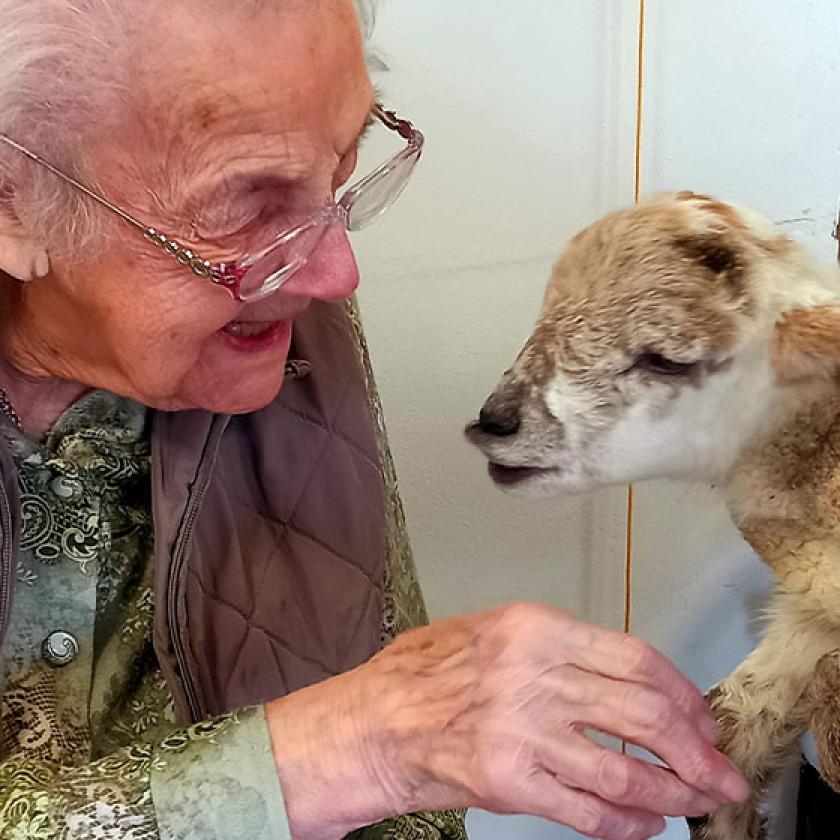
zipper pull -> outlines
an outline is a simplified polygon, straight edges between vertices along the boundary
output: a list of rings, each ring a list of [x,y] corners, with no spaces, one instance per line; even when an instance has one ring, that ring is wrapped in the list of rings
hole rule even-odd
[[[304,360],[288,360],[285,366],[285,377],[287,381],[298,381],[303,379],[310,375],[312,368],[311,364]]]

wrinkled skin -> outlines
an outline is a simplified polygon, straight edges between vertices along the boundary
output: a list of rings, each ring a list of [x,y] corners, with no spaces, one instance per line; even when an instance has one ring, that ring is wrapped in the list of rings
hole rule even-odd
[[[318,840],[340,837],[361,818],[370,823],[390,813],[447,807],[479,807],[502,813],[530,813],[570,825],[583,834],[608,840],[640,840],[662,832],[662,814],[698,814],[747,795],[747,787],[733,766],[714,749],[715,726],[699,691],[657,652],[636,639],[586,624],[567,613],[529,604],[517,604],[497,611],[451,619],[406,634],[368,664],[325,685],[300,692],[269,706],[269,719],[278,726],[280,744],[285,740],[291,720],[306,737],[294,739],[300,751],[284,756],[283,783],[303,793],[288,809],[297,839]],[[582,734],[588,728],[601,730],[646,747],[669,763],[674,772],[598,747]],[[332,824],[323,824],[324,790],[354,790],[334,813]],[[338,760],[326,767],[323,755],[331,747]]]
[[[373,98],[352,3],[333,1],[313,4],[294,3],[294,12],[268,3],[260,15],[211,19],[189,4],[158,3],[146,19],[166,21],[155,36],[156,50],[135,50],[134,99],[108,116],[89,139],[104,193],[147,223],[178,237],[210,260],[241,257],[265,243],[267,231],[287,228],[316,208],[353,173],[358,136],[365,123]],[[2,336],[4,355],[16,369],[39,380],[37,400],[27,378],[10,384],[13,400],[23,415],[44,399],[44,377],[107,389],[166,410],[194,408],[231,412],[256,410],[271,401],[280,390],[291,331],[286,329],[264,348],[244,347],[223,329],[234,320],[268,326],[291,321],[315,299],[337,300],[348,297],[358,285],[358,270],[344,230],[330,230],[307,268],[271,298],[243,307],[222,289],[195,277],[121,222],[107,217],[107,237],[93,249],[72,259],[51,252],[50,244],[30,241],[16,219],[2,219],[6,231],[0,236],[0,268],[29,282],[4,282]],[[47,276],[36,276],[46,252]]]

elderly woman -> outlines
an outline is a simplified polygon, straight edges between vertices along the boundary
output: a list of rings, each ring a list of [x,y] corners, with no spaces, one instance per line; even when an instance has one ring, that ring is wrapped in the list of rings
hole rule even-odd
[[[0,415],[0,697],[0,834],[4,838],[338,838],[358,830],[366,837],[463,837],[462,809],[472,806],[546,816],[598,837],[632,840],[659,832],[663,814],[700,814],[746,794],[741,777],[714,748],[714,726],[698,691],[646,645],[528,604],[443,622],[393,637],[425,621],[361,333],[350,303],[359,278],[346,232],[373,220],[397,198],[421,153],[422,135],[374,102],[358,15],[350,0],[150,0],[141,4],[108,0],[0,0]],[[393,132],[402,149],[392,161],[348,190],[361,136],[367,129]],[[673,772],[599,748],[582,734],[590,727],[630,739],[663,757]]]

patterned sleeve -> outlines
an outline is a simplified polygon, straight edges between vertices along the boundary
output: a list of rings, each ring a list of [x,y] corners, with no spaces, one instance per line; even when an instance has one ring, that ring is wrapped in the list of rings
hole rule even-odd
[[[352,833],[346,840],[467,840],[463,813],[454,811],[438,812],[411,815],[387,821]]]
[[[237,840],[290,840],[280,786],[270,747],[270,740],[262,709],[252,709],[177,731],[156,744],[137,743],[84,766],[70,767],[12,757],[0,763],[0,836],[13,840],[184,840],[197,837]]]

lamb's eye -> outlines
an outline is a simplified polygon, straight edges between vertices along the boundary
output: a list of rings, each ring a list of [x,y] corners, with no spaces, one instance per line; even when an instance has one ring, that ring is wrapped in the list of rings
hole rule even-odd
[[[697,367],[697,362],[681,362],[670,359],[658,353],[646,353],[639,358],[633,367],[646,370],[659,375],[666,376],[679,376],[688,374]]]

